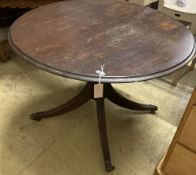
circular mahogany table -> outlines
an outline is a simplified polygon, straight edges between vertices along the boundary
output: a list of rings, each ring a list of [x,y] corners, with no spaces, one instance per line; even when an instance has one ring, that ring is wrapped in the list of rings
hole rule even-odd
[[[63,2],[54,3],[34,9],[21,17],[11,26],[9,34],[9,42],[14,50],[25,59],[39,68],[54,74],[74,79],[86,81],[87,83],[83,90],[74,98],[70,101],[56,108],[46,111],[32,114],[31,118],[38,121],[44,118],[51,117],[71,111],[85,103],[90,99],[95,99],[97,106],[98,125],[99,127],[101,144],[105,163],[105,167],[107,171],[111,171],[115,168],[112,165],[108,146],[106,126],[104,106],[104,98],[108,99],[112,102],[120,106],[134,110],[153,112],[157,110],[157,106],[140,104],[129,100],[123,97],[114,90],[111,83],[122,83],[142,81],[151,79],[163,76],[173,72],[185,65],[192,59],[195,51],[194,39],[191,33],[187,30],[183,24],[155,10],[137,5],[113,0],[72,0]],[[103,64],[106,75],[101,80],[103,84],[103,97],[98,98],[94,98],[94,85],[98,82],[99,76],[95,73]]]

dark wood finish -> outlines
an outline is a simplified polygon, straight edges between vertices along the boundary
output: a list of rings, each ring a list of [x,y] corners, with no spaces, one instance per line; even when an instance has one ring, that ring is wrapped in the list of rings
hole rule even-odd
[[[60,1],[62,0],[0,0],[0,26],[1,28],[8,27],[19,17],[25,13],[33,8],[39,7],[39,6],[54,2]],[[11,51],[8,45],[7,46],[7,41],[1,41],[0,44],[0,61],[5,62],[9,60],[10,51]],[[6,48],[5,46],[6,44]]]
[[[35,120],[39,120],[68,112],[80,106],[89,100],[94,98],[93,94],[94,88],[94,82],[98,82],[99,77],[95,72],[104,64],[106,76],[102,77],[101,83],[104,83],[103,97],[96,99],[98,120],[102,149],[104,157],[106,170],[111,172],[114,168],[112,165],[108,146],[104,104],[104,97],[108,99],[119,106],[134,110],[155,112],[158,107],[151,105],[138,104],[123,97],[114,90],[110,83],[123,82],[132,82],[146,80],[166,75],[180,68],[186,64],[192,59],[195,52],[195,45],[193,36],[186,28],[183,24],[155,10],[137,5],[124,3],[113,0],[82,0],[74,0],[70,1],[55,3],[40,7],[29,12],[18,19],[11,27],[8,38],[11,46],[22,57],[39,68],[57,75],[63,76],[75,79],[87,81],[87,85],[81,93],[72,100],[54,109],[33,114],[31,118]]]
[[[105,94],[108,99],[112,102],[119,106],[133,110],[146,111],[151,111],[152,113],[156,111],[158,109],[157,106],[151,105],[140,104],[127,99],[119,94],[120,93],[117,93],[111,85],[112,84],[106,84],[105,87],[106,85],[105,89],[106,93]]]
[[[25,14],[12,25],[9,35],[10,43],[15,51],[33,64],[46,71],[63,76],[81,80],[97,82],[98,78],[95,72],[104,63],[106,75],[102,80],[104,82],[130,82],[146,80],[166,75],[180,68],[189,62],[193,57],[195,50],[194,38],[184,25],[177,21],[153,9],[141,6],[113,0],[82,0],[74,0],[70,1],[55,3],[40,7]]]
[[[0,42],[0,61],[5,62],[9,60],[10,58],[9,53],[10,55],[11,49],[10,48],[7,40],[3,40],[5,41]]]
[[[43,118],[48,118],[63,114],[71,111],[79,107],[87,102],[91,99],[94,99],[94,93],[93,95],[94,87],[94,83],[87,83],[87,84],[80,93],[71,100],[60,106],[47,111],[39,112],[35,113],[31,115],[31,119],[40,121]],[[111,85],[112,84],[105,83],[104,86],[104,94],[103,99],[106,98],[115,104],[128,109],[142,111],[147,111],[154,112],[158,109],[157,106],[151,105],[146,105],[137,103],[127,99],[119,94],[115,90]]]
[[[104,84],[103,87],[104,94],[103,98],[99,98],[95,99],[97,107],[97,114],[98,122],[100,137],[101,144],[104,160],[105,166],[105,170],[109,172],[113,170],[114,170],[114,166],[112,165],[110,155],[107,136],[107,132],[105,115],[104,98],[107,98],[112,102],[122,107],[127,108],[133,110],[146,111],[150,111],[154,112],[158,109],[156,106],[152,105],[146,105],[137,103],[129,100],[117,93],[111,85],[112,84]],[[87,83],[87,84],[84,88],[76,97],[71,100],[60,106],[47,111],[42,112],[38,112],[31,115],[31,119],[38,121],[39,121],[44,118],[48,118],[63,114],[71,111],[79,107],[90,100],[90,99],[94,99],[94,83]]]
[[[194,70],[196,62],[196,55],[193,61],[192,61],[190,69],[193,70]]]
[[[62,114],[68,112],[69,112],[79,107],[89,101],[92,97],[91,93],[92,91],[92,86],[89,84],[87,84],[83,90],[74,98],[68,102],[60,106],[50,110],[42,112],[38,112],[31,115],[31,119],[40,121],[43,118],[47,118]]]
[[[104,98],[98,98],[97,100],[96,98],[97,112],[98,123],[99,129],[101,145],[104,159],[105,166],[105,170],[109,172],[115,169],[116,168],[112,165],[110,155],[108,143],[107,134],[106,122],[105,115]]]

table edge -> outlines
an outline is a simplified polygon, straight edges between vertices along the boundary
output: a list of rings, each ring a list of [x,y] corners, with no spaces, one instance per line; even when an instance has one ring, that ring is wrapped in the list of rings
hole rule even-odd
[[[63,71],[45,64],[42,64],[37,61],[31,57],[30,57],[25,54],[16,46],[12,40],[11,36],[11,32],[12,26],[9,28],[8,35],[8,39],[10,47],[12,48],[15,53],[23,58],[38,68],[45,71],[59,76],[77,80],[91,82],[97,82],[99,81],[99,77],[98,75],[92,76],[94,75],[85,74],[81,75],[81,74],[74,73],[66,71]],[[101,81],[104,83],[126,83],[144,81],[162,77],[170,74],[176,71],[181,68],[187,64],[193,59],[196,52],[196,45],[195,41],[193,47],[192,51],[189,56],[180,63],[172,67],[159,72],[141,76],[104,76]],[[193,39],[194,41],[194,37],[193,35]]]

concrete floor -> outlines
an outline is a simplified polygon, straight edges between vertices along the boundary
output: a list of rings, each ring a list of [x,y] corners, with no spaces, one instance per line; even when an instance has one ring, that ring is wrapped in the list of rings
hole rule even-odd
[[[100,146],[96,116],[96,110],[94,101],[91,101],[76,110],[58,117],[44,120],[40,122],[36,122],[29,119],[31,113],[50,108],[58,105],[68,100],[78,93],[85,83],[79,81],[63,78],[47,73],[36,68],[13,53],[12,60],[6,63],[0,63],[0,97],[1,101],[0,106],[0,175],[101,175],[105,174],[120,175],[152,175],[154,170],[155,166],[166,151],[174,134],[192,91],[196,84],[196,70],[189,72],[181,79],[177,87],[173,87],[164,80],[171,81],[171,76],[163,79],[129,84],[114,84],[114,87],[125,96],[139,102],[152,103],[159,106],[159,110],[155,115],[131,111],[117,106],[106,100],[106,111],[109,141],[112,160],[116,168],[113,172],[107,174],[104,170],[102,154]],[[0,33],[0,39],[6,37],[3,30]]]

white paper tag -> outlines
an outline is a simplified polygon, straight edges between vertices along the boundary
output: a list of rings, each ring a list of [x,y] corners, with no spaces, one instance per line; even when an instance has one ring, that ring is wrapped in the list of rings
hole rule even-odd
[[[94,84],[94,98],[103,98],[103,84]]]
[[[96,72],[99,76],[99,79],[98,84],[94,84],[94,98],[103,98],[104,88],[103,86],[105,85],[101,84],[101,80],[102,76],[105,76],[104,69],[104,65],[101,65],[101,70],[96,70]]]

